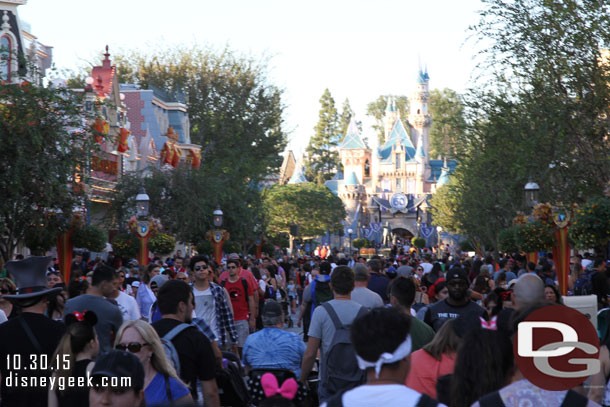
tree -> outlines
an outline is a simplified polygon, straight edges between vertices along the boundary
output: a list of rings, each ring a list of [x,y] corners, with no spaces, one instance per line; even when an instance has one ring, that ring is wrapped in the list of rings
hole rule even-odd
[[[409,99],[405,96],[398,96],[384,95],[378,97],[375,101],[371,102],[367,105],[367,115],[372,117],[377,121],[372,127],[377,133],[380,146],[384,142],[385,132],[384,117],[389,98],[393,98],[396,102],[397,109],[402,120],[407,118],[409,110]]]
[[[82,182],[87,176],[86,169],[90,158],[98,147],[91,133],[83,128],[83,124],[93,117],[82,109],[82,98],[63,88],[49,88],[33,86],[26,81],[19,85],[0,83],[0,170],[0,188],[3,192],[0,202],[0,254],[5,261],[10,260],[15,249],[23,240],[28,229],[33,226],[50,225],[51,217],[58,220],[51,226],[56,229],[66,226],[74,208],[82,205],[83,189],[74,184],[77,173]]]
[[[561,1],[529,0],[485,0],[479,23],[472,28],[476,38],[487,43],[481,54],[480,71],[488,78],[487,89],[503,89],[509,101],[523,105],[522,111],[534,130],[538,131],[531,136],[549,135],[553,142],[538,155],[551,164],[551,170],[545,173],[556,197],[581,201],[590,196],[601,194],[610,180],[608,121],[610,114],[610,67],[607,50],[600,53],[600,48],[610,44],[610,14],[604,2],[572,0]]]
[[[265,176],[278,170],[282,162],[280,154],[286,146],[286,136],[282,129],[284,107],[281,101],[282,90],[268,82],[266,63],[241,56],[228,49],[215,53],[197,46],[185,47],[158,48],[158,52],[147,54],[136,50],[115,56],[121,82],[139,83],[144,88],[153,86],[184,97],[188,106],[192,142],[202,145],[202,170],[210,177],[220,178],[224,185],[238,186],[261,181]]]
[[[464,114],[464,107],[459,95],[454,91],[445,87],[443,90],[434,89],[430,92],[429,107],[429,112],[433,119],[429,134],[430,140],[430,156],[433,157],[441,156],[449,158],[461,158],[465,142],[464,138],[466,125]]]
[[[267,232],[272,236],[282,233],[289,233],[291,223],[299,226],[300,238],[307,239],[324,234],[328,230],[335,230],[341,227],[341,221],[345,218],[346,214],[342,201],[323,185],[319,185],[312,183],[304,183],[300,184],[276,185],[263,192],[263,204],[267,221]]]
[[[337,147],[341,138],[339,120],[334,100],[331,95],[329,90],[326,88],[320,100],[321,105],[318,122],[314,129],[314,134],[310,139],[309,143],[306,149],[305,170],[306,177],[310,180],[314,180],[319,184],[323,184],[325,180],[330,180],[340,168],[340,162]]]

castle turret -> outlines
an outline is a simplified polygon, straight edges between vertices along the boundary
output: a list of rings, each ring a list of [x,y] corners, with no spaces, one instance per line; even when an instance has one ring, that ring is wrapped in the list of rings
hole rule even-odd
[[[396,102],[393,97],[389,97],[385,112],[384,121],[384,142],[387,141],[395,123],[400,117],[400,114],[397,108]]]
[[[413,93],[410,100],[410,112],[408,120],[412,128],[411,137],[413,141],[418,140],[418,149],[419,147],[419,139],[422,138],[421,146],[424,153],[426,166],[429,160],[428,154],[429,148],[429,130],[432,122],[432,118],[428,112],[429,90],[429,76],[426,68],[423,72],[420,67],[416,80],[418,85]]]

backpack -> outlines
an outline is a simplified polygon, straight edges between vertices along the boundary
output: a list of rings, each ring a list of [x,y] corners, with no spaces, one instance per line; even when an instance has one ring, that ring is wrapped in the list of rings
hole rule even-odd
[[[328,302],[321,305],[328,314],[335,328],[335,332],[330,343],[328,350],[323,357],[324,373],[320,383],[324,388],[326,393],[329,397],[333,395],[353,388],[365,382],[366,376],[365,372],[359,368],[355,351],[351,342],[350,335],[350,326],[343,325],[332,306]],[[356,316],[356,319],[368,312],[365,307],[361,307]]]
[[[178,353],[172,341],[173,339],[185,329],[190,327],[191,325],[185,323],[181,323],[168,332],[168,333],[161,338],[162,345],[166,355],[168,359],[172,364],[176,371],[179,376],[181,372],[180,369],[180,362]]]
[[[574,295],[586,295],[591,294],[592,290],[592,277],[596,270],[587,271],[574,282]]]
[[[319,305],[326,303],[334,298],[333,294],[330,288],[330,281],[319,281],[315,278],[310,285],[312,295],[311,316],[315,308]]]
[[[248,283],[246,279],[245,278],[241,278],[241,281],[244,289],[245,295],[244,300],[245,298],[246,306],[248,306],[248,296],[249,298],[248,291]],[[228,279],[226,279],[221,281],[221,285],[224,289]]]

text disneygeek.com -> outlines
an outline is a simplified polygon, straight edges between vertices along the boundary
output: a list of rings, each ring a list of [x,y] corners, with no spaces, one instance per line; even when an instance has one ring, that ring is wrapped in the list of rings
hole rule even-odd
[[[93,378],[88,373],[86,377],[73,377],[53,376],[49,377],[41,376],[23,376],[18,373],[10,372],[7,377],[3,377],[4,383],[7,388],[46,388],[50,387],[57,390],[62,391],[68,388],[81,387],[102,387],[127,388],[131,388],[131,377],[109,377],[105,376],[97,377],[94,384]]]

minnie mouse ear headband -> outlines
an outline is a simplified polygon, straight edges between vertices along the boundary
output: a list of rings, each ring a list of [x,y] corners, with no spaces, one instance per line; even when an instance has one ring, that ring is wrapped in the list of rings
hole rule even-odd
[[[430,297],[434,297],[446,284],[446,280],[443,278],[438,278],[428,289],[428,296]]]
[[[82,312],[76,311],[70,314],[67,314],[64,319],[66,327],[74,323],[79,322],[83,322],[88,325],[94,327],[98,321],[97,315],[92,311],[86,311],[86,310]]]

